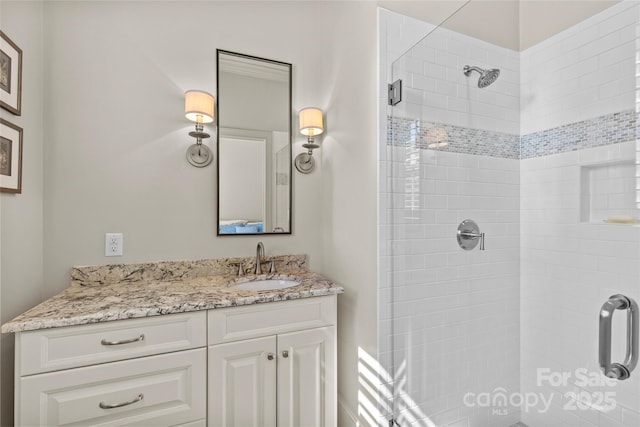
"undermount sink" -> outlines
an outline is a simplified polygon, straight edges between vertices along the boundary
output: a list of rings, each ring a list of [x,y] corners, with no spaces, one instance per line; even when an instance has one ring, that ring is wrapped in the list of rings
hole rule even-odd
[[[299,285],[301,282],[297,280],[283,279],[265,279],[261,280],[258,280],[240,283],[239,284],[231,285],[230,287],[236,290],[258,291],[275,290],[283,289]]]

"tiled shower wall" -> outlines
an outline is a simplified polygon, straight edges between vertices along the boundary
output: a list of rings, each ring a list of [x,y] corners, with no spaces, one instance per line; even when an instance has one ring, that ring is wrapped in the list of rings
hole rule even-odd
[[[463,399],[467,392],[489,392],[500,386],[512,393],[519,391],[519,166],[517,160],[389,146],[390,161],[385,162],[384,172],[393,182],[386,195],[386,231],[391,236],[385,249],[384,265],[392,285],[382,291],[380,305],[381,333],[392,337],[393,361],[391,347],[380,353],[381,364],[396,375],[396,402],[401,426],[420,420],[416,425],[447,425],[508,426],[519,420],[518,411],[510,408],[507,414],[492,416],[490,408],[466,407]],[[486,234],[486,251],[462,251],[455,238],[457,225],[468,218],[474,219]]]
[[[393,64],[392,79],[403,79],[403,101],[394,108],[394,116],[416,119],[420,119],[426,123],[433,123],[449,125],[471,129],[478,129],[512,135],[520,135],[519,113],[520,69],[518,52],[504,48],[443,28],[438,28],[423,39],[397,61]],[[498,82],[481,90],[477,86],[479,74],[473,71],[467,78],[462,71],[465,65],[478,66],[482,68],[500,68],[501,72]]]
[[[640,374],[611,386],[582,386],[577,369],[581,369],[601,379],[597,362],[598,340],[598,312],[610,295],[621,293],[638,300],[640,296],[640,227],[627,225],[606,224],[602,220],[613,214],[640,215],[634,210],[636,117],[635,110],[635,75],[636,37],[639,9],[636,2],[622,2],[522,53],[522,109],[521,212],[521,392],[527,394],[542,393],[553,398],[550,410],[542,414],[536,409],[522,412],[522,421],[532,426],[640,426]],[[624,312],[614,315],[615,360],[624,360]],[[539,377],[539,367],[567,375],[566,384],[553,385]],[[604,410],[598,399],[609,392],[617,404],[614,410]],[[582,393],[578,405],[572,399],[577,393]]]
[[[525,135],[534,132],[630,109],[635,109],[635,105],[629,99],[629,89],[635,87],[636,31],[638,20],[637,1],[624,1],[522,52],[521,57],[521,133]]]
[[[490,392],[499,386],[512,393],[519,391],[519,177],[518,98],[519,86],[518,53],[440,28],[417,45],[394,66],[393,79],[403,78],[405,100],[393,110],[394,120],[386,123],[394,144],[383,141],[380,166],[380,282],[379,303],[380,323],[379,358],[382,368],[396,378],[396,412],[402,425],[438,425],[509,426],[520,419],[517,408],[508,408],[502,414],[492,414],[491,408],[464,405],[464,395],[469,392]],[[486,235],[486,251],[462,251],[456,240],[457,225],[465,219],[474,219]],[[460,71],[465,64],[502,68],[501,80],[485,90],[477,88],[477,74],[467,77]],[[440,145],[436,151],[428,148],[432,142]]]
[[[637,300],[640,296],[640,227],[627,225],[581,222],[581,173],[587,168],[598,168],[610,161],[614,166],[635,158],[635,141],[521,160],[521,331],[521,392],[526,395],[542,395],[552,397],[550,410],[540,413],[538,407],[522,413],[522,421],[531,426],[554,427],[560,425],[583,426],[640,426],[640,376],[635,372],[630,379],[611,386],[597,384],[592,386],[581,384],[581,374],[602,378],[598,365],[598,314],[601,306],[611,295],[622,293]],[[624,361],[624,312],[618,312],[614,317],[614,360]],[[553,383],[543,378],[541,368],[567,377],[566,383]],[[615,409],[599,411],[605,393],[611,393],[617,405]],[[581,401],[576,405],[573,397],[581,394]],[[635,183],[635,177],[630,177],[631,183]]]
[[[597,312],[608,296],[619,292],[640,299],[640,235],[636,226],[584,223],[583,219],[617,211],[620,203],[628,209],[629,170],[635,159],[635,26],[639,18],[636,4],[625,1],[520,54],[444,30],[438,30],[413,48],[393,72],[393,78],[404,78],[407,100],[393,110],[393,124],[381,116],[380,189],[380,360],[383,367],[396,375],[398,413],[416,425],[506,425],[521,420],[536,426],[579,425],[640,425],[640,386],[638,376],[613,388],[619,406],[608,412],[582,404],[574,411],[565,409],[573,391],[611,391],[605,387],[575,387],[575,380],[564,387],[537,387],[538,367],[573,374],[578,367],[597,373]],[[497,388],[555,396],[547,413],[509,408],[502,414],[462,405],[464,392],[492,392]],[[463,253],[455,244],[455,227],[459,221],[473,217],[487,234],[487,252]],[[460,72],[465,64],[502,68],[513,75],[481,91]],[[585,174],[598,177],[600,193],[585,189]],[[585,197],[602,209],[595,216]],[[436,151],[428,149],[429,144],[447,142]],[[492,250],[499,250],[503,259],[490,259]],[[500,247],[492,246],[492,235]]]

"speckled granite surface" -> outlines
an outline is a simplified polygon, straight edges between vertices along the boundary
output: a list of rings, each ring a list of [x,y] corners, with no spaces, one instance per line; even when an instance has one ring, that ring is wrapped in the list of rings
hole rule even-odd
[[[116,320],[271,302],[342,293],[342,287],[318,274],[306,269],[306,256],[275,256],[278,274],[247,275],[245,281],[273,278],[292,278],[302,281],[299,285],[284,289],[258,292],[237,290],[227,286],[236,282],[235,272],[237,268],[229,264],[233,262],[243,262],[248,272],[256,262],[250,258],[234,258],[211,260],[167,262],[142,264],[80,267],[73,268],[71,287],[1,326],[2,332],[7,333],[111,321]]]
[[[235,264],[242,262],[245,272],[255,271],[255,257],[239,257],[235,258],[227,258],[178,261],[167,261],[151,263],[125,264],[119,264],[73,267],[71,271],[71,283],[86,286],[133,283],[147,283],[161,281],[175,281],[222,275],[233,275],[237,272],[238,268]],[[276,263],[276,269],[280,272],[303,270],[307,268],[306,255],[279,255],[265,258],[269,261],[273,259]],[[263,270],[268,266],[263,264]]]

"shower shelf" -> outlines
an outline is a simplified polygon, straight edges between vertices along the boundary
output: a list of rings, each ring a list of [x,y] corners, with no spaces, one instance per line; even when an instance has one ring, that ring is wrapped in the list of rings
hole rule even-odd
[[[620,225],[627,226],[640,225],[640,223],[608,222],[612,217],[619,217],[623,216],[640,220],[640,211],[636,207],[636,192],[635,188],[636,176],[635,163],[631,161],[617,161],[584,166],[580,167],[580,222],[585,223],[607,225]]]

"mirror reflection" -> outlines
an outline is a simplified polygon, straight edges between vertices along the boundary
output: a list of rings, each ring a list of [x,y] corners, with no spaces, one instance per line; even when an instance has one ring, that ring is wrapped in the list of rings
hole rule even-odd
[[[218,121],[217,166],[218,176],[218,235],[261,234],[270,233],[291,234],[291,64],[226,51],[217,50]]]

